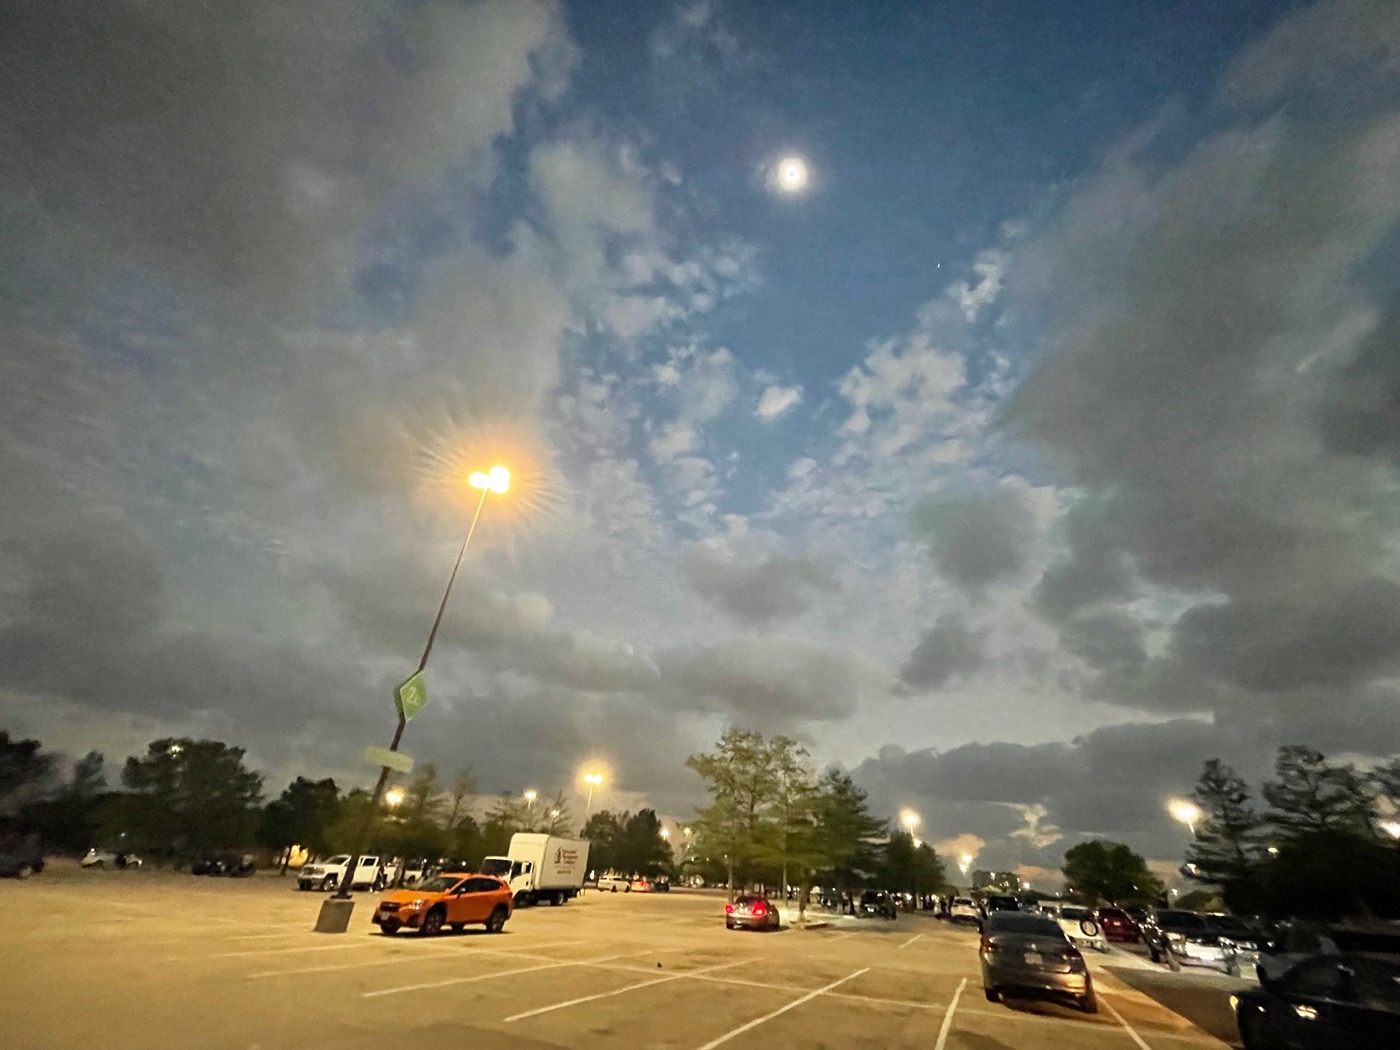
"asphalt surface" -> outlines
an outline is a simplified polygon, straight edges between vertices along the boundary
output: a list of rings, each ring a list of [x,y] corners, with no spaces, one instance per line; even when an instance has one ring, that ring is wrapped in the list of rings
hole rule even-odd
[[[843,919],[826,928],[760,933],[724,929],[723,897],[709,893],[587,894],[565,906],[518,910],[500,936],[473,931],[434,938],[380,936],[369,923],[373,897],[360,894],[349,934],[313,933],[321,894],[296,892],[292,878],[210,879],[162,872],[85,872],[57,863],[28,882],[0,880],[5,987],[0,999],[0,1042],[7,1050],[196,1048],[381,1050],[402,1045],[419,1050],[666,1047],[678,1050],[919,1047],[923,1050],[1206,1050],[1230,1045],[1187,1020],[1194,1016],[1216,1029],[1212,1003],[1225,994],[1209,976],[1159,974],[1125,952],[1091,957],[1101,1007],[1096,1017],[1050,1003],[988,1003],[981,992],[975,932],[916,915],[894,921]],[[1165,978],[1168,994],[1152,992]]]

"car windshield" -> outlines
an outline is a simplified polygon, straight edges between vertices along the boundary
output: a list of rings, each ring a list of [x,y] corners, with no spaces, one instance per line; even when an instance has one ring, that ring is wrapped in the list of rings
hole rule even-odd
[[[1232,916],[1206,916],[1206,924],[1216,932],[1241,936],[1256,936],[1255,932],[1241,920]]]
[[[988,920],[987,929],[989,933],[1009,933],[1062,938],[1063,934],[1055,922],[1043,916],[1022,912],[996,912]]]
[[[486,858],[480,867],[481,873],[508,878],[512,870],[512,862],[505,858]]]
[[[349,859],[349,855],[334,855],[319,863],[330,865],[339,865],[348,863]]]
[[[1092,917],[1088,909],[1083,907],[1070,906],[1066,906],[1061,909],[1061,915],[1064,919],[1077,921],[1087,919]]]
[[[428,893],[435,893],[448,892],[462,882],[462,878],[458,876],[434,876],[423,881],[413,890]]]

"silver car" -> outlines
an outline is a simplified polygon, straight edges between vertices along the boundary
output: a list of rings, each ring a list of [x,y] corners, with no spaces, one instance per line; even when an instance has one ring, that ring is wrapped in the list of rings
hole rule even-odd
[[[1013,997],[1033,997],[1071,1000],[1085,1013],[1097,1013],[1096,996],[1087,966],[1079,950],[1071,943],[1055,920],[1036,913],[1001,911],[990,914],[984,923],[980,949],[981,968],[985,995],[989,1001],[998,1002],[1004,994]]]

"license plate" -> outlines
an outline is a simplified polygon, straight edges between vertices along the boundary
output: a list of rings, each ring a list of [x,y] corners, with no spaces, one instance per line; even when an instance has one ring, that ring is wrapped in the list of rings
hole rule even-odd
[[[1033,966],[1037,966],[1041,965],[1043,958],[1041,954],[1033,952],[1029,952],[1024,954],[1024,961],[1026,965]]]

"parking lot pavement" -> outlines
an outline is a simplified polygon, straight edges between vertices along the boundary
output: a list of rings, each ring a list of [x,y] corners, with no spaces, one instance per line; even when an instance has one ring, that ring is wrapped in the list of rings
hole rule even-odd
[[[164,872],[87,872],[58,864],[28,883],[0,883],[0,919],[6,931],[7,983],[0,1010],[3,1046],[33,1050],[101,1045],[105,1048],[375,1048],[406,1044],[418,1050],[663,1047],[679,1050],[752,1050],[759,1047],[918,1047],[924,1050],[1217,1050],[1226,1044],[1187,1020],[1209,1016],[1211,1002],[1188,982],[1171,984],[1166,1009],[1156,983],[1113,974],[1113,956],[1093,959],[1102,1012],[1091,1017],[1054,1004],[985,1001],[978,976],[975,933],[919,916],[769,933],[724,930],[722,897],[710,893],[588,894],[564,907],[519,910],[501,934],[381,937],[368,923],[372,897],[359,897],[350,933],[326,936],[311,932],[321,896],[293,891],[291,880],[264,874],[248,880],[201,879]]]

